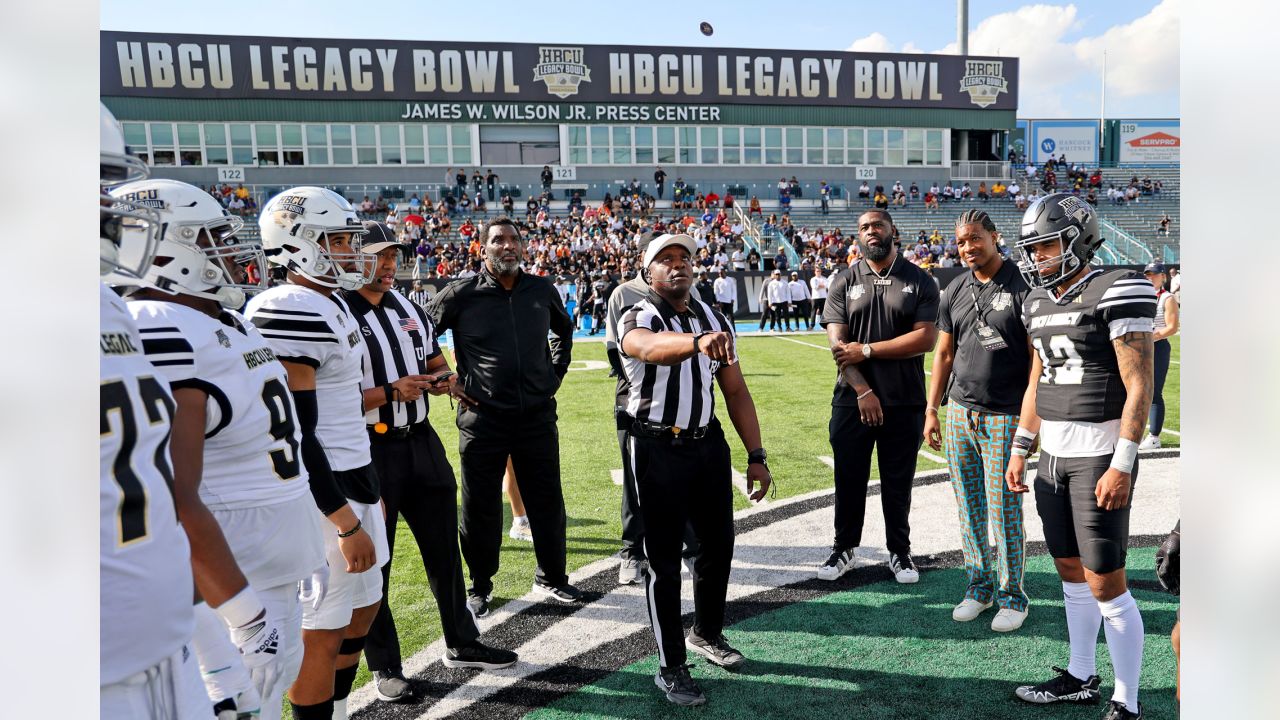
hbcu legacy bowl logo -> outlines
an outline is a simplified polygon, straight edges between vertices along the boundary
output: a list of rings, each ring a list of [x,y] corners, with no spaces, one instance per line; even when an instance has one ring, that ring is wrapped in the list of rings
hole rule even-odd
[[[582,47],[554,47],[540,46],[538,50],[539,63],[534,67],[534,80],[544,82],[549,93],[564,99],[578,93],[580,83],[591,81],[589,68],[584,64],[584,51]]]
[[[960,91],[969,93],[972,103],[980,107],[985,108],[997,102],[1000,93],[1008,91],[1007,82],[1003,75],[1003,61],[993,61],[966,60],[965,65],[966,71],[960,82]]]

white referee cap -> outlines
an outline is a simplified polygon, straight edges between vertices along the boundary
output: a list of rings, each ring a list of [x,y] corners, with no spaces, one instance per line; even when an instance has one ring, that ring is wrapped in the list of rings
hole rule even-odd
[[[692,257],[697,251],[696,243],[693,238],[686,234],[666,234],[653,238],[649,243],[643,257],[643,267],[648,267],[662,250],[673,245],[682,245]]]

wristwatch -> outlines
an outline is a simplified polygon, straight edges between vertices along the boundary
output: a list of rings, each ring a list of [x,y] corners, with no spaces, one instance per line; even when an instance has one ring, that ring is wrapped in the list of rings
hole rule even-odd
[[[759,448],[748,452],[748,465],[753,464],[758,464],[767,465],[767,454],[764,448]]]
[[[861,345],[862,353],[865,359],[870,359],[873,353],[871,343],[865,343]]]

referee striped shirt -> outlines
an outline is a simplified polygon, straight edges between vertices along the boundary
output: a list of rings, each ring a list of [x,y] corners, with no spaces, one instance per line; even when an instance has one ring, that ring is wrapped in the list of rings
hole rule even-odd
[[[680,313],[653,291],[623,313],[619,326],[618,344],[630,388],[626,405],[627,413],[639,420],[675,427],[686,430],[703,428],[711,421],[714,408],[713,383],[721,364],[700,353],[676,365],[668,366],[646,363],[626,355],[621,348],[627,333],[638,328],[645,328],[654,332],[672,331],[691,335],[703,332],[729,332],[732,336],[734,329],[722,314],[692,294],[686,312]]]
[[[362,389],[381,387],[407,375],[426,374],[428,362],[441,353],[434,325],[421,306],[409,300],[394,289],[383,294],[380,305],[373,305],[356,291],[348,291],[343,294],[365,338]],[[391,402],[365,413],[365,424],[385,423],[390,428],[407,427],[426,420],[428,416],[428,401],[425,392],[420,399],[410,402]]]

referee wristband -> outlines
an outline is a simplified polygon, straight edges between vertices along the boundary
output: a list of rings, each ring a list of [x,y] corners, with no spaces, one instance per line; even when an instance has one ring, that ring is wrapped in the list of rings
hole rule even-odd
[[[1133,441],[1122,438],[1117,441],[1115,450],[1111,460],[1110,467],[1124,473],[1131,473],[1137,458],[1138,444]]]
[[[349,530],[345,532],[338,532],[337,534],[339,538],[345,538],[350,537],[357,533],[362,527],[362,522],[357,518],[357,524]]]

